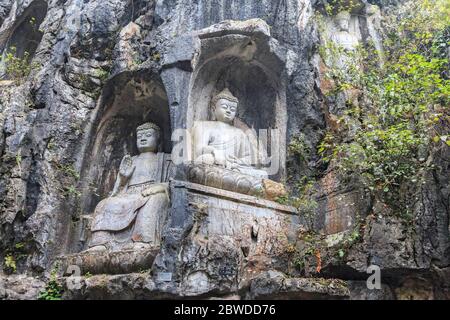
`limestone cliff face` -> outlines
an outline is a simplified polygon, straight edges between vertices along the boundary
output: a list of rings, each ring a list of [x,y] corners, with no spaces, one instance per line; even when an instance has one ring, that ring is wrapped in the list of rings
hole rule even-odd
[[[429,175],[413,205],[416,219],[408,225],[388,215],[384,206],[372,200],[357,183],[340,181],[331,169],[319,164],[316,149],[327,128],[334,125],[332,117],[346,106],[340,101],[326,101],[327,82],[323,80],[318,48],[324,33],[313,18],[314,11],[321,5],[319,0],[164,0],[111,0],[105,1],[61,0],[0,0],[0,52],[4,55],[13,47],[22,58],[27,51],[32,71],[22,79],[11,79],[0,64],[0,162],[0,261],[3,271],[0,275],[0,299],[33,298],[41,290],[57,256],[81,251],[85,243],[86,216],[111,189],[123,153],[132,151],[127,147],[132,136],[120,136],[139,122],[147,104],[155,105],[161,121],[167,123],[165,147],[170,153],[170,129],[183,126],[174,120],[184,107],[177,98],[186,94],[181,79],[190,76],[191,65],[183,58],[194,51],[195,43],[174,40],[227,20],[262,19],[269,27],[270,37],[276,40],[280,47],[269,45],[264,49],[284,58],[284,71],[280,70],[285,98],[286,146],[301,134],[311,153],[307,162],[298,161],[294,155],[287,154],[285,175],[288,185],[305,175],[318,177],[317,207],[312,224],[314,229],[337,243],[345,232],[351,231],[357,216],[367,220],[361,241],[346,252],[344,260],[325,252],[333,246],[322,252],[321,270],[317,270],[316,257],[300,272],[293,271],[289,259],[281,259],[270,268],[264,269],[253,278],[236,285],[228,285],[220,273],[213,280],[219,290],[199,292],[199,297],[234,296],[251,298],[268,297],[384,299],[410,297],[427,298],[449,298],[450,260],[449,213],[450,209],[448,149],[432,157],[438,169]],[[185,292],[198,292],[189,287],[176,291],[141,287],[147,279],[145,274],[114,275],[103,295],[94,298],[176,297]],[[189,244],[191,235],[181,232],[178,239],[167,235],[165,259],[156,259],[156,264],[176,263],[175,242],[185,239],[187,257],[196,247]],[[383,279],[383,291],[368,291],[365,286],[366,269],[372,263],[381,267]],[[358,35],[361,43],[372,36],[365,19],[359,18]],[[214,248],[228,245],[219,243],[210,246],[202,259],[219,259]],[[368,1],[380,5],[382,15],[393,1]],[[325,280],[315,292],[314,279],[320,277],[342,280]],[[270,120],[270,115],[249,113],[243,116]],[[242,82],[257,81],[250,72],[242,75]],[[279,62],[263,59],[271,69],[277,70]],[[121,154],[114,154],[107,145],[122,146]],[[87,291],[96,286],[94,278],[83,284]],[[78,298],[80,293],[69,290],[66,298]],[[257,98],[258,92],[248,92],[249,98]],[[120,121],[124,116],[134,120],[126,123]],[[15,267],[6,262],[8,257],[14,260]],[[262,32],[255,39],[268,37]],[[243,263],[238,256],[233,263]],[[191,282],[201,281],[194,275]],[[257,100],[268,104],[269,99]],[[117,283],[124,287],[117,291]],[[286,53],[278,54],[279,47]]]

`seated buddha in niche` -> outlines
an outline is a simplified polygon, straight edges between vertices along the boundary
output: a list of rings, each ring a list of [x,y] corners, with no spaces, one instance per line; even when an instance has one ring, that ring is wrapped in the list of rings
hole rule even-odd
[[[105,250],[113,251],[131,249],[150,248],[159,247],[161,229],[165,219],[169,203],[168,190],[168,185],[162,181],[162,166],[164,154],[157,152],[161,135],[160,127],[152,123],[145,123],[137,128],[137,147],[140,153],[133,157],[126,155],[121,162],[118,175],[111,196],[101,201],[96,207],[91,225],[92,236],[89,243],[90,251]]]
[[[238,128],[233,125],[239,104],[239,101],[227,88],[211,99],[211,112],[213,119],[209,121],[200,121],[196,122],[193,128],[193,145],[194,163],[203,164],[220,167],[235,171],[252,176],[266,179],[268,176],[266,171],[261,169],[255,168],[252,164],[252,158],[256,147],[252,145],[248,136],[244,131]]]

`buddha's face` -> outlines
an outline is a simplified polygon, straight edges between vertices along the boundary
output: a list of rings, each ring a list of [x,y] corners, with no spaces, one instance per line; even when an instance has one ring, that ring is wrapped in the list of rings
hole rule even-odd
[[[237,108],[238,105],[237,102],[230,101],[226,99],[219,99],[216,103],[214,113],[216,120],[219,121],[227,123],[232,123],[236,116]]]
[[[146,130],[141,130],[137,132],[137,147],[140,152],[153,152],[157,151],[159,143],[159,133],[157,130],[153,129],[148,129]]]
[[[342,31],[349,31],[349,20],[346,18],[341,18],[337,20],[337,24],[339,29]]]
[[[376,5],[370,5],[366,10],[367,14],[370,16],[378,13],[379,7]]]

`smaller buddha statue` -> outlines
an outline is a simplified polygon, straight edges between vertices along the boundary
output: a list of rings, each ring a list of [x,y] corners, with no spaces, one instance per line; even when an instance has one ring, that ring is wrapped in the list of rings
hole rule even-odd
[[[161,157],[162,153],[158,153],[158,148],[161,135],[160,127],[152,123],[145,123],[137,128],[137,147],[140,153],[133,157],[126,155],[121,162],[118,175],[111,196],[101,201],[96,207],[91,227],[92,236],[89,245],[89,251],[106,250],[114,251],[132,249],[159,247],[161,229],[165,219],[169,203],[168,186],[161,178]]]
[[[209,121],[197,121],[193,129],[194,159],[194,163],[200,163],[224,168],[252,176],[262,178],[268,178],[267,171],[261,169],[255,168],[252,164],[253,155],[255,154],[255,146],[252,145],[249,138],[244,131],[238,128],[233,125],[237,113],[239,102],[238,100],[227,88],[211,99],[211,114],[213,119]]]
[[[332,36],[332,40],[337,44],[341,46],[346,50],[352,51],[355,50],[359,43],[357,37],[352,33],[349,30],[351,15],[348,11],[340,11],[336,16],[334,21],[337,27],[337,31]]]

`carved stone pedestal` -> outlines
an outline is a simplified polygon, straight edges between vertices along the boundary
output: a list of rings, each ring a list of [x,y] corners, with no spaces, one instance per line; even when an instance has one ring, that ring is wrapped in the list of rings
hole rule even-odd
[[[211,236],[216,235],[238,237],[243,239],[247,237],[253,238],[253,241],[262,245],[258,240],[280,232],[286,235],[291,231],[294,232],[298,226],[299,222],[297,211],[294,207],[279,204],[279,203],[250,195],[247,195],[189,182],[175,181],[171,182],[173,206],[172,207],[172,218],[176,219],[181,216],[186,214],[193,213],[195,222],[201,223],[202,233],[206,236]],[[173,223],[178,223],[182,221],[174,220]],[[191,209],[185,211],[187,206]]]
[[[290,241],[294,239],[299,226],[299,218],[295,209],[272,201],[189,182],[171,181],[172,208],[170,214],[170,223],[164,234],[161,252],[155,262],[154,274],[167,273],[172,274],[172,284],[177,283],[176,287],[186,296],[199,296],[212,292],[221,292],[225,294],[235,293],[258,273],[277,266],[281,268],[285,267],[285,253]]]

